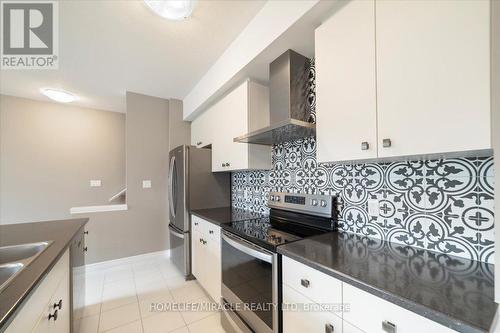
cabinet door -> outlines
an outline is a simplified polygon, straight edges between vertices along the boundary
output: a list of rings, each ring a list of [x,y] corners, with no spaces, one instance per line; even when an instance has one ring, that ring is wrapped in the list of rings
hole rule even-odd
[[[461,151],[490,148],[490,65],[489,30],[490,26],[489,1],[483,0],[442,1],[435,0],[423,1],[402,1],[380,0],[376,2],[377,86],[379,157],[383,157]],[[391,139],[390,147],[383,147],[383,139]]]
[[[283,333],[301,333],[305,332],[316,333],[323,333],[330,332],[341,333],[343,329],[342,324],[342,319],[336,315],[320,308],[320,305],[314,303],[287,285],[283,285]]]
[[[66,333],[70,331],[70,290],[69,275],[65,275],[65,277],[61,281],[51,301],[49,310],[53,313],[57,309],[57,320],[49,320],[51,333]]]
[[[212,150],[213,167],[212,171],[227,171],[244,169],[248,168],[248,144],[236,143],[232,140],[236,137],[248,132],[248,82],[244,82],[219,101],[215,107],[217,114],[215,118],[217,122],[213,129],[215,135]]]
[[[45,313],[40,317],[38,322],[31,332],[36,333],[49,333],[53,327],[54,324],[53,319],[48,320],[48,312],[46,315]]]
[[[213,138],[213,122],[211,108],[199,115],[196,119],[192,121],[191,126],[191,144],[199,148],[209,146],[212,144]]]
[[[199,281],[201,277],[200,263],[202,262],[200,244],[201,235],[198,231],[194,230],[193,229],[191,243],[192,269],[192,273]]]
[[[217,238],[209,237],[207,241],[207,245],[204,246],[207,255],[206,260],[209,266],[207,270],[207,284],[206,289],[213,300],[220,303],[221,295],[221,253],[220,236]]]
[[[375,55],[375,7],[373,0],[355,0],[346,4],[328,20],[315,30],[316,86],[317,98],[316,104],[317,120],[317,156],[318,162],[325,162],[373,158],[377,157],[376,93]]]

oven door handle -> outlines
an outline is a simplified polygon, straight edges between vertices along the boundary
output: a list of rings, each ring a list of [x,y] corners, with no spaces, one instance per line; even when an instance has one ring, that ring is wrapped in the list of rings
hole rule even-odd
[[[273,254],[269,253],[263,251],[251,244],[235,238],[223,232],[222,235],[222,239],[228,243],[231,246],[248,255],[272,264],[273,262]]]

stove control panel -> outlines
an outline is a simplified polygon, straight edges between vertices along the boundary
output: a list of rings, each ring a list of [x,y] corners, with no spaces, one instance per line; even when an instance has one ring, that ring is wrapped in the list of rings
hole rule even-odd
[[[277,192],[272,192],[269,194],[268,207],[279,209],[326,217],[334,217],[336,213],[335,196],[323,195],[300,194]]]

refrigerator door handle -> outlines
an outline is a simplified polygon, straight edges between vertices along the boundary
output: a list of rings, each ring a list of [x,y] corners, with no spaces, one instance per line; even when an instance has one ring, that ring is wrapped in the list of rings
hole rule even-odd
[[[185,236],[184,233],[178,232],[174,227],[169,224],[169,228],[170,234],[178,238],[184,239]]]
[[[174,181],[173,176],[174,169],[175,165],[175,156],[172,156],[170,161],[169,180],[169,201],[170,211],[174,219],[176,215],[174,201],[173,182]]]

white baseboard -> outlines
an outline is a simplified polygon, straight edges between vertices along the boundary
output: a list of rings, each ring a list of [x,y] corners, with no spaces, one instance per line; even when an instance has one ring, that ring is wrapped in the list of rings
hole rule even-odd
[[[165,251],[160,251],[147,253],[134,256],[126,257],[95,263],[85,265],[85,271],[88,272],[97,271],[117,266],[125,264],[131,264],[149,260],[152,260],[160,258],[168,258],[170,255],[170,250],[163,250]]]

